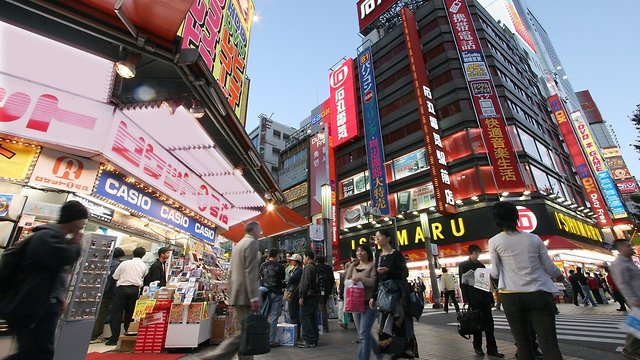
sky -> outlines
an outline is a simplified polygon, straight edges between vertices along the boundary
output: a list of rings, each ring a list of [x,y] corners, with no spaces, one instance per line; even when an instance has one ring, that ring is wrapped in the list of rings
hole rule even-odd
[[[251,80],[246,128],[248,132],[258,126],[258,114],[272,115],[273,120],[295,127],[310,114],[311,110],[329,96],[328,79],[329,69],[344,57],[355,57],[357,48],[360,44],[356,0],[295,1],[291,0],[254,0],[257,16],[252,28],[247,72]],[[640,102],[640,70],[633,68],[640,65],[640,48],[637,37],[639,32],[637,16],[640,12],[640,0],[619,0],[609,5],[597,0],[527,0],[529,7],[545,28],[552,41],[575,91],[589,89],[605,120],[615,129],[626,162],[633,174],[640,177],[640,155],[629,146],[638,139],[638,133],[628,118]]]

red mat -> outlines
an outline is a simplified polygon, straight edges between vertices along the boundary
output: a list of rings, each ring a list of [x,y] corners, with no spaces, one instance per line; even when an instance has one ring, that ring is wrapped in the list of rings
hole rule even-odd
[[[128,359],[137,360],[176,360],[181,358],[185,356],[184,354],[145,354],[123,353],[106,353],[92,352],[87,354],[86,360],[130,360]]]

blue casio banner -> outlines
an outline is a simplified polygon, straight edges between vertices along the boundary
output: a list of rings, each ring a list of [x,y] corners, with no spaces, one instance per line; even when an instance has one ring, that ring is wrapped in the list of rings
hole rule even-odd
[[[360,51],[358,55],[358,63],[362,104],[364,128],[364,136],[366,147],[370,185],[371,206],[379,209],[381,214],[386,215],[390,215],[390,205],[388,199],[388,188],[382,137],[381,133],[379,113],[371,47],[367,46]]]
[[[184,231],[208,243],[214,243],[217,235],[217,229],[203,224],[192,217],[188,216],[157,199],[151,194],[128,183],[121,176],[104,170],[98,180],[94,194],[98,195],[113,201],[133,210],[172,226]]]

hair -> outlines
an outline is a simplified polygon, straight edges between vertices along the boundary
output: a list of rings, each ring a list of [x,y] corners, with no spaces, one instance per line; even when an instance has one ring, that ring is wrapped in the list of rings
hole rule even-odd
[[[123,257],[124,255],[125,257],[125,253],[123,249],[119,247],[116,247],[114,250],[113,254],[113,258],[118,259]]]
[[[160,256],[165,253],[171,251],[171,248],[169,247],[161,247],[157,252],[158,256]]]
[[[367,245],[369,244],[359,244],[357,247],[357,249],[361,249],[363,251],[367,253],[367,258],[369,262],[373,261],[373,252],[370,246]]]
[[[268,255],[269,257],[274,258],[278,257],[279,253],[279,250],[275,248],[273,248],[269,250]]]
[[[575,271],[574,270],[570,270],[569,273],[570,274],[575,274]]]
[[[356,250],[354,249],[352,249],[350,253],[350,258],[352,258],[352,259],[356,258]]]
[[[326,260],[325,256],[317,256],[316,258],[316,262],[320,264],[325,264]]]
[[[250,234],[255,231],[260,227],[260,224],[256,221],[250,221],[245,227],[245,232],[246,234]]]
[[[133,250],[133,257],[141,258],[145,256],[146,252],[146,249],[143,247],[138,247]]]
[[[575,269],[576,273],[580,273],[582,269],[582,268],[578,266],[577,265]]]
[[[496,224],[498,228],[504,231],[511,232],[518,232],[517,225],[519,216],[517,208],[512,202],[501,201],[493,205],[492,209],[492,213]]]
[[[449,270],[445,267],[444,267],[441,269],[443,273],[447,273],[448,271]]]
[[[380,234],[393,240],[392,236],[392,232],[390,230],[386,229],[380,229],[376,231],[380,233]]]
[[[477,245],[473,244],[468,247],[468,253],[471,254],[475,252],[481,252],[481,248]]]
[[[618,250],[624,246],[626,246],[629,242],[628,240],[624,239],[617,239],[614,241],[614,245],[617,250]]]
[[[307,250],[304,252],[304,256],[305,256],[312,260],[315,260],[316,256],[314,251],[312,250]]]
[[[60,210],[60,214],[58,220],[58,224],[62,224],[74,222],[74,221],[88,219],[89,215],[89,211],[87,209],[83,204],[78,201],[74,200],[70,200],[63,204]]]

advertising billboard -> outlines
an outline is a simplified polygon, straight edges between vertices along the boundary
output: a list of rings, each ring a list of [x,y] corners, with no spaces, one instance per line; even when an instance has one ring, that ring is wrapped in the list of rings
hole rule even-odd
[[[40,151],[40,147],[38,146],[26,144],[20,144],[16,141],[4,140],[0,139],[0,179],[5,179],[21,181],[27,176],[35,158],[37,157]]]
[[[487,149],[498,191],[521,191],[525,189],[525,184],[520,171],[516,154],[514,150],[505,125],[505,121],[492,78],[476,31],[466,3],[460,0],[444,0],[449,22],[453,32],[456,45],[463,68],[468,87],[471,94],[474,110],[481,126],[483,139]]]
[[[381,214],[386,215],[390,214],[389,194],[388,187],[382,136],[381,132],[377,93],[374,74],[373,61],[371,46],[370,45],[361,49],[358,55],[360,86],[364,127],[364,139],[366,147],[370,186],[370,195],[372,203],[371,207],[378,208]]]
[[[424,185],[396,193],[397,207],[398,213],[420,210],[436,206],[436,202],[433,185],[430,183]]]
[[[609,148],[603,148],[603,154],[604,160],[609,169],[611,175],[621,194],[627,194],[637,192],[638,188],[636,183],[622,156],[621,151],[618,147],[611,147]]]
[[[35,185],[86,194],[90,194],[93,188],[94,183],[98,174],[99,163],[92,160],[64,153],[49,149],[43,149],[37,161],[32,173],[29,183]]]
[[[322,205],[321,188],[323,184],[329,184],[327,153],[327,144],[325,131],[322,131],[312,136],[310,140],[310,180],[311,202],[311,216],[312,216],[322,213]]]
[[[359,21],[359,31],[361,32],[368,26],[377,19],[387,10],[399,0],[358,0],[357,5]]]
[[[352,139],[358,135],[358,120],[356,106],[356,99],[354,77],[354,62],[352,58],[348,58],[336,69],[331,72],[329,76],[330,92],[330,99],[329,116],[332,130],[331,135],[333,138],[333,148],[338,147],[342,144]]]
[[[423,148],[392,160],[393,178],[394,180],[398,180],[403,178],[425,170],[429,169],[427,162],[426,150]]]
[[[195,0],[177,34],[182,37],[181,49],[196,48],[222,90],[238,119],[242,118],[242,104],[243,92],[249,90],[244,84],[246,76],[246,70],[250,33],[253,19],[254,5],[252,0]]]
[[[596,181],[586,160],[576,137],[574,133],[573,128],[563,105],[558,95],[554,95],[548,98],[548,102],[562,134],[572,159],[575,168],[581,181],[589,202],[593,211],[596,215],[596,219],[601,227],[608,227],[612,226],[612,222],[599,189]]]
[[[627,216],[624,206],[616,188],[616,186],[600,153],[598,146],[589,129],[580,111],[571,112],[571,118],[574,124],[584,152],[600,185],[601,190],[607,204],[614,218],[622,218]]]
[[[454,195],[448,166],[439,128],[439,121],[426,71],[420,39],[414,15],[407,7],[403,7],[401,13],[404,35],[414,87],[423,134],[428,162],[431,169],[432,180],[436,201],[436,210],[443,215],[450,215],[456,212]]]

